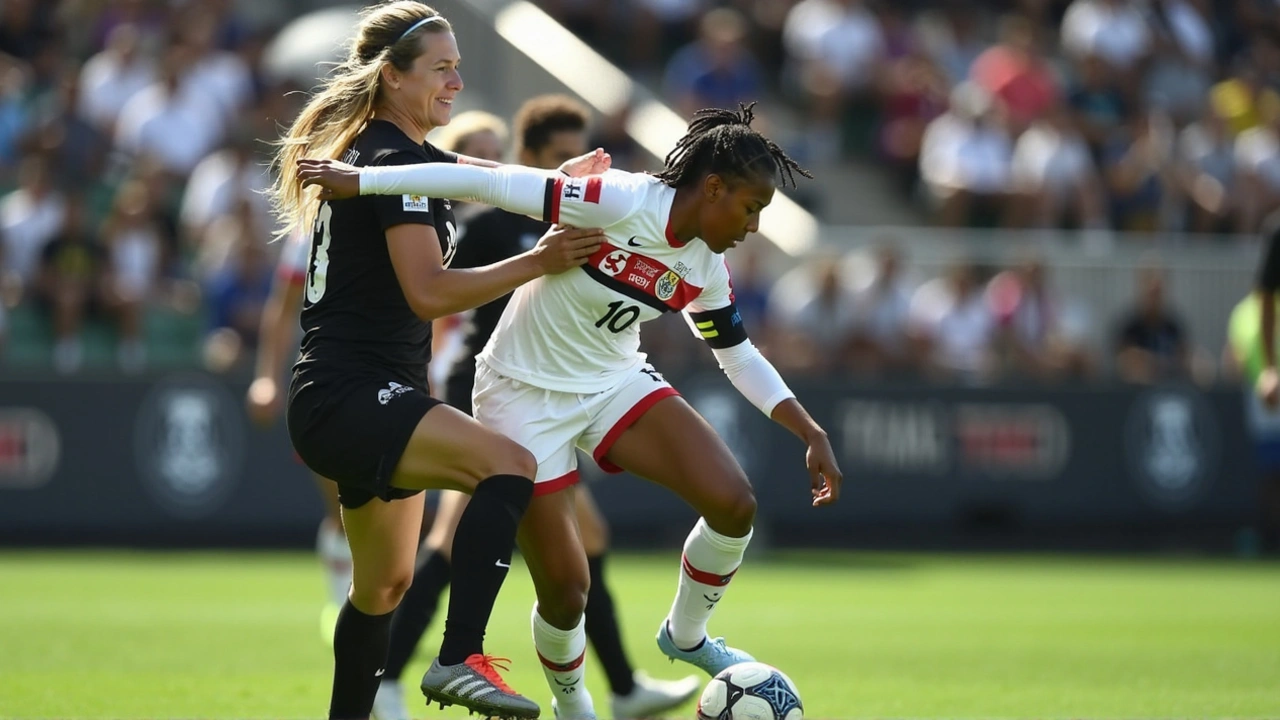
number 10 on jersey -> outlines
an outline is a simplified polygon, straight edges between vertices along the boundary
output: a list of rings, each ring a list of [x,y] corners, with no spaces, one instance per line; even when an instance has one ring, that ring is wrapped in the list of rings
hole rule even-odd
[[[612,333],[619,333],[631,326],[638,318],[641,310],[635,305],[624,306],[625,301],[619,300],[608,304],[608,312],[595,323],[596,328],[607,327]]]

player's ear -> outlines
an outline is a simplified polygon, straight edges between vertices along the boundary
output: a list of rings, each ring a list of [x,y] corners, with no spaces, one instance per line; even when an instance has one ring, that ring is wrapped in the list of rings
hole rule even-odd
[[[379,72],[382,87],[398,89],[401,82],[401,77],[399,72],[392,63],[388,62],[382,65]]]
[[[704,196],[708,202],[714,203],[721,199],[721,197],[727,193],[727,186],[722,177],[715,173],[709,173],[704,180]]]

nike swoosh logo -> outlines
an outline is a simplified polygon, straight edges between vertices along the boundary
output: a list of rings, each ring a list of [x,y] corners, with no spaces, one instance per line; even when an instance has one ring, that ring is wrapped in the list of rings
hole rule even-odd
[[[495,566],[508,569],[511,567],[509,563],[504,563],[500,560],[495,560]]]
[[[385,668],[383,669],[379,669],[379,670],[375,672],[375,677],[382,677],[385,672]]]
[[[633,247],[641,247],[640,243],[636,242],[636,236],[632,236],[627,242],[628,246]]]

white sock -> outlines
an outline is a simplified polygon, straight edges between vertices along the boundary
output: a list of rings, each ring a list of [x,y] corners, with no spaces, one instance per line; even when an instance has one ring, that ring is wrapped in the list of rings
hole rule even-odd
[[[751,533],[741,538],[733,538],[714,532],[701,517],[685,542],[677,594],[667,619],[669,631],[676,646],[681,649],[691,649],[699,645],[707,636],[707,623],[739,565],[751,538]]]
[[[317,552],[324,567],[330,591],[330,601],[339,606],[346,602],[352,580],[352,558],[345,534],[335,527],[327,519],[321,523],[317,538]]]
[[[585,683],[585,669],[584,664],[587,639],[585,632],[585,616],[573,630],[561,630],[547,623],[539,614],[536,603],[531,618],[534,643],[546,678],[562,717],[573,717],[579,715],[594,714],[593,702]]]

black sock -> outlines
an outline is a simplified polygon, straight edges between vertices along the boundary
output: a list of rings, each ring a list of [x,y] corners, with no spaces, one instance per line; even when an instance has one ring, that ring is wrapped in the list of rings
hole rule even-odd
[[[625,653],[612,599],[603,578],[604,554],[588,558],[590,585],[585,613],[585,631],[607,676],[612,694],[628,696],[634,689],[633,669]]]
[[[482,652],[484,632],[497,596],[509,569],[519,523],[532,497],[533,483],[529,478],[513,475],[495,475],[480,482],[459,521],[453,545],[451,578],[452,588],[439,660],[442,665],[457,665],[471,655]]]
[[[431,552],[416,568],[411,586],[405,594],[395,612],[390,628],[390,642],[384,679],[398,680],[412,657],[421,638],[430,624],[437,609],[439,600],[450,580],[450,563],[441,552]]]
[[[380,683],[387,652],[392,614],[368,615],[355,608],[349,600],[341,608],[336,624],[334,638],[334,677],[329,715],[330,720],[364,720],[370,717],[375,696]]]

